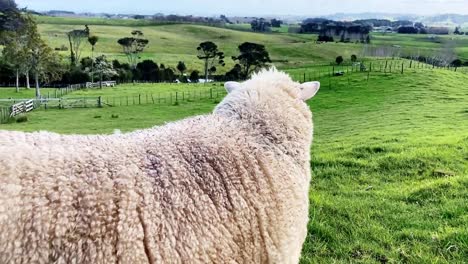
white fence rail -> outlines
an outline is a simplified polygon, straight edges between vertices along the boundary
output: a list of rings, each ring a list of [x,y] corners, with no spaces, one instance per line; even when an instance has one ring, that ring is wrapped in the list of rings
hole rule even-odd
[[[86,88],[97,88],[101,87],[101,82],[88,82],[84,85],[86,85]],[[102,87],[115,87],[117,83],[114,81],[103,81],[102,83]]]
[[[28,101],[23,101],[19,103],[17,103],[11,106],[11,110],[10,117],[13,117],[23,113],[29,112],[35,109],[34,108],[34,100],[26,100]]]

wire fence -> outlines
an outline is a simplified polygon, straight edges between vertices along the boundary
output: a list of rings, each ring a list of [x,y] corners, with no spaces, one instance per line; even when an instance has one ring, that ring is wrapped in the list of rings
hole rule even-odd
[[[107,95],[104,89],[101,96],[87,96],[81,97],[65,96],[71,93],[78,90],[86,89],[86,84],[77,84],[62,88],[58,88],[52,92],[49,91],[39,99],[34,99],[35,109],[57,109],[80,108],[107,107],[115,107],[152,104],[157,105],[173,105],[185,102],[193,102],[208,99],[214,99],[219,100],[225,96],[226,92],[224,88],[220,86],[200,87],[187,88],[182,91],[178,91],[151,93],[140,93],[132,95]],[[349,87],[367,82],[372,78],[378,75],[405,74],[410,72],[425,71],[430,74],[431,70],[440,69],[468,74],[468,67],[440,67],[416,61],[408,60],[377,60],[343,65],[320,65],[306,68],[286,70],[293,79],[300,82],[304,82],[318,80],[322,82],[322,88],[332,88],[335,86],[344,86]],[[0,99],[0,123],[11,122],[11,105],[31,99]]]
[[[35,109],[41,109],[45,110],[50,109],[92,108],[101,107],[117,107],[154,104],[155,105],[177,105],[181,103],[190,103],[209,99],[214,100],[220,100],[226,96],[227,92],[223,87],[217,86],[215,87],[197,88],[189,89],[182,91],[151,93],[141,93],[132,95],[120,96],[96,96],[74,97],[63,97],[59,98],[51,97],[46,97],[39,99],[33,99],[35,107]],[[0,123],[11,122],[11,107],[0,107]],[[10,105],[32,100],[30,99],[0,99],[0,103],[5,102]]]
[[[453,67],[449,66],[443,67],[412,60],[399,59],[397,60],[377,60],[365,62],[358,62],[348,65],[322,65],[310,67],[306,69],[292,69],[286,70],[294,80],[302,82],[317,80],[327,77],[342,76],[357,73],[369,73],[377,72],[387,74],[404,74],[410,71],[427,70],[444,70],[468,74],[468,67]]]

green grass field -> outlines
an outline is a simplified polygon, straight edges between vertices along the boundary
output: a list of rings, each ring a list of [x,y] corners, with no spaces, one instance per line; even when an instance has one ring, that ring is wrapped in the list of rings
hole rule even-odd
[[[312,156],[313,179],[311,185],[309,235],[304,246],[301,263],[464,263],[468,258],[468,88],[468,75],[442,70],[426,70],[420,69],[398,74],[372,73],[367,83],[367,74],[356,73],[352,75],[321,80],[324,84],[319,94],[309,103],[314,113],[315,135]],[[38,110],[28,114],[29,122],[0,125],[0,129],[31,131],[46,130],[70,134],[112,133],[116,129],[130,131],[162,124],[166,122],[212,111],[218,100],[205,100],[175,105],[152,105],[56,110]],[[112,89],[77,92],[81,95],[93,95],[109,93],[120,95],[159,89],[173,89],[171,85],[142,85],[135,87],[123,86]],[[191,88],[182,86],[182,90]]]

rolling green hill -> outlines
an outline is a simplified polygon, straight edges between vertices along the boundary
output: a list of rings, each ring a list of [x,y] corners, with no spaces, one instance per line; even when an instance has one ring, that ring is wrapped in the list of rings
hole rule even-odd
[[[200,42],[213,41],[225,52],[227,65],[223,68],[219,68],[219,72],[224,72],[230,69],[234,64],[230,57],[238,54],[237,46],[246,41],[264,44],[269,52],[276,66],[282,68],[290,68],[319,63],[332,63],[336,57],[340,55],[347,59],[353,54],[361,55],[365,45],[350,43],[329,43],[317,44],[315,41],[318,36],[305,34],[273,33],[266,34],[241,31],[225,28],[221,28],[197,25],[181,24],[151,25],[148,21],[133,20],[88,19],[39,17],[39,30],[51,47],[56,48],[63,46],[69,47],[66,33],[74,29],[84,28],[85,23],[89,25],[92,33],[100,37],[96,50],[98,54],[104,54],[111,58],[116,58],[122,61],[126,60],[121,48],[116,41],[120,38],[129,36],[131,31],[137,29],[142,30],[150,42],[144,53],[141,55],[141,59],[152,59],[167,66],[173,67],[181,60],[186,62],[189,70],[202,69],[202,62],[196,58],[196,48]],[[436,54],[442,52],[447,42],[452,42],[456,47],[455,52],[463,59],[468,59],[468,36],[442,36],[435,38],[426,35],[374,34],[372,38],[372,47],[386,47],[397,46],[401,48],[401,52],[407,54]],[[90,56],[91,46],[86,42],[83,49],[83,56]],[[70,54],[66,51],[60,53],[66,57]]]

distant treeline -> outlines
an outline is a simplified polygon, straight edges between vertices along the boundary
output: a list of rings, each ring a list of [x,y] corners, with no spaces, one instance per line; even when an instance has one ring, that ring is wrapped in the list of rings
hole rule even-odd
[[[218,18],[210,17],[195,16],[189,15],[185,16],[177,15],[161,15],[163,14],[159,15],[152,16],[151,20],[154,22],[159,23],[165,23],[169,22],[176,23],[189,23],[209,25],[218,26],[222,26],[226,24],[227,23],[231,23],[227,18],[226,16],[222,15]],[[139,19],[144,18],[143,16],[139,17],[140,16],[135,16],[134,19]]]
[[[341,22],[318,18],[312,18],[310,19],[306,19],[301,25],[299,33],[310,33],[319,34],[318,41],[332,41],[349,42],[353,42],[358,41],[364,43],[370,43],[370,39],[369,34],[372,30],[372,26],[367,24],[351,22]]]
[[[357,20],[350,22],[335,21],[321,18],[308,18],[302,22],[300,28],[290,33],[301,33],[306,34],[308,33],[319,34],[318,41],[330,41],[370,43],[369,33],[372,31],[387,33],[394,32],[404,34],[428,34],[443,35],[450,34],[449,28],[445,27],[426,27],[423,23],[406,20],[402,20],[392,21],[384,19],[369,19]],[[465,34],[458,26],[453,34]]]

